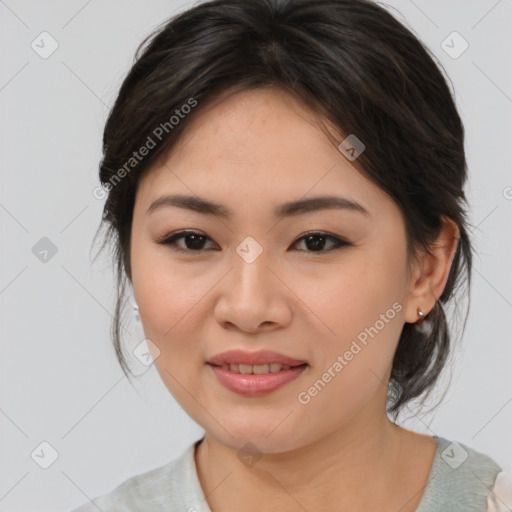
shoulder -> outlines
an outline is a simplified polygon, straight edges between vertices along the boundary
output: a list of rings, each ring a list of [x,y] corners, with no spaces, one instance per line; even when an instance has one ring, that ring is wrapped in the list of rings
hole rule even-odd
[[[453,441],[441,437],[435,436],[437,444],[437,452],[434,461],[438,465],[443,469],[445,474],[449,474],[455,477],[473,471],[486,472],[492,475],[493,481],[497,472],[501,471],[501,467],[489,456],[476,450],[461,442]]]
[[[173,479],[175,460],[166,465],[131,477],[126,480],[113,489],[110,493],[96,497],[89,502],[71,512],[97,512],[98,509],[104,512],[116,512],[136,510],[136,507],[142,507],[146,505],[149,499],[153,499],[162,494],[163,490]]]
[[[437,444],[437,448],[431,470],[425,490],[417,512],[426,512],[441,510],[448,512],[455,510],[454,506],[469,512],[485,512],[489,494],[498,474],[503,470],[492,458],[460,442],[452,441],[434,435]]]
[[[108,494],[96,497],[85,504],[71,511],[72,512],[116,512],[132,512],[143,510],[147,512],[170,512],[174,510],[187,510],[186,504],[183,499],[183,492],[192,487],[193,492],[186,492],[190,496],[195,490],[193,479],[196,478],[194,456],[194,444],[192,444],[177,458],[164,465],[143,473],[130,477],[116,487]]]
[[[501,471],[497,476],[493,486],[489,492],[486,512],[509,512],[512,508],[512,472],[506,471]]]

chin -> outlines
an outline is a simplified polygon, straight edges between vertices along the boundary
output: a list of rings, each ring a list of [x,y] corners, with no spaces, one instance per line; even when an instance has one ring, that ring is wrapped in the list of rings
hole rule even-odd
[[[294,434],[288,429],[275,428],[278,422],[265,422],[258,425],[254,424],[250,425],[246,424],[236,425],[232,424],[226,425],[227,432],[218,425],[211,425],[212,429],[205,429],[208,434],[218,442],[237,452],[243,451],[253,453],[281,453],[299,448],[307,443],[300,441],[296,434],[297,430],[297,426],[293,427]]]

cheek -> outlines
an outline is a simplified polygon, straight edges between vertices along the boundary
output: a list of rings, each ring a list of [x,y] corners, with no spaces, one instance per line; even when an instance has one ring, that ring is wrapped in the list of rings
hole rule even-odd
[[[295,293],[307,307],[304,311],[308,313],[311,322],[316,324],[324,334],[322,338],[329,347],[340,348],[359,336],[364,340],[364,335],[375,323],[380,336],[395,339],[400,330],[403,290],[403,263],[400,257],[386,257],[386,251],[380,251],[376,254],[361,251],[339,265],[333,265],[308,273],[308,278],[293,279]]]
[[[171,333],[177,328],[181,328],[190,322],[178,323],[199,301],[204,293],[202,289],[204,282],[193,271],[193,266],[180,265],[168,247],[157,244],[147,236],[138,235],[134,229],[131,260],[132,264],[132,278],[134,291],[144,325],[149,329],[159,338]]]
[[[335,336],[324,328],[321,332],[328,332],[322,336],[318,336],[314,356],[315,365],[311,368],[311,374],[295,398],[300,411],[301,423],[306,431],[317,428],[318,418],[322,418],[323,426],[326,430],[339,428],[341,424],[348,422],[371,402],[378,408],[380,403],[384,403],[387,391],[387,384],[396,346],[403,324],[401,317],[402,306],[399,302],[394,303],[368,295],[364,301],[361,297],[350,299],[339,294],[336,300],[325,303],[323,319],[335,333]]]
[[[203,371],[204,359],[199,342],[204,337],[201,333],[204,324],[205,302],[204,297],[213,284],[202,279],[169,270],[168,265],[160,266],[154,263],[148,266],[138,274],[138,296],[139,311],[145,334],[158,348],[158,356],[154,359],[156,368],[163,382],[176,401],[186,410],[190,417],[200,424],[205,424],[204,413],[196,397],[201,396],[198,372]]]
[[[386,381],[403,325],[402,282],[404,261],[400,256],[383,250],[375,254],[366,253],[345,262],[336,269],[329,268],[329,279],[315,275],[310,282],[300,282],[296,288],[298,296],[302,298],[312,312],[309,316],[311,323],[316,323],[319,334],[313,344],[313,360],[317,363],[310,381],[320,381],[317,387],[321,388],[323,397],[316,401],[325,403],[331,400],[340,402],[353,401],[354,405],[365,396],[369,396]]]
[[[213,279],[203,278],[190,266],[173,264],[172,258],[165,252],[171,250],[165,247],[152,248],[150,242],[145,242],[145,246],[134,244],[132,256],[132,274],[134,291],[139,308],[139,312],[146,336],[161,350],[155,366],[164,365],[174,373],[182,362],[198,360],[197,341],[198,330],[202,327],[198,316],[204,315],[204,298],[214,283]]]

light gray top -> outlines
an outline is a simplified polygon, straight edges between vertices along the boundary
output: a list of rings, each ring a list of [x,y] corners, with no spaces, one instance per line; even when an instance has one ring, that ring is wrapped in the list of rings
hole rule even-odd
[[[193,443],[177,458],[165,465],[127,479],[108,494],[94,499],[70,512],[211,512],[201,487],[197,473],[194,456],[196,446],[200,443],[201,439]],[[489,495],[497,475],[502,470],[491,458],[475,451],[465,445],[434,436],[437,443],[437,448],[429,478],[416,512],[487,512]]]

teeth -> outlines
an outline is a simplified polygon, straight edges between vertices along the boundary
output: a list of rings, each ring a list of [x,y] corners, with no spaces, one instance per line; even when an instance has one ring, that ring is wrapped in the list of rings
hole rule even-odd
[[[262,374],[269,373],[269,364],[263,364],[261,365],[255,365],[254,364],[252,373],[257,374]]]
[[[244,374],[248,374],[253,373],[253,367],[250,365],[240,364],[238,365],[239,369],[239,373]],[[235,364],[234,366],[236,366]]]
[[[237,364],[223,364],[221,367],[226,370],[236,373],[247,374],[261,374],[274,373],[282,370],[286,370],[290,369],[290,365],[282,365],[278,363],[272,363],[268,364],[255,365]]]

